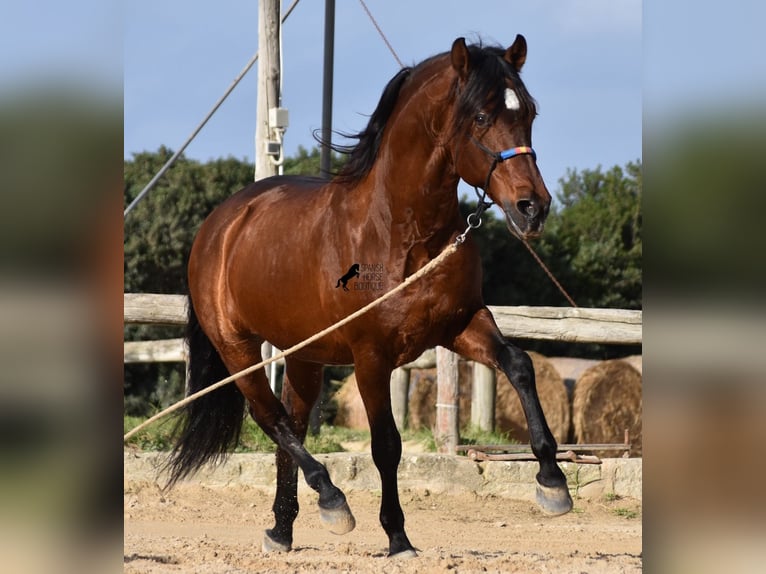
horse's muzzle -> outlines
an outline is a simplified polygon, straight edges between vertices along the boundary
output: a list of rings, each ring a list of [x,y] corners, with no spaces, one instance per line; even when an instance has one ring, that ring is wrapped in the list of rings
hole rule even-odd
[[[542,234],[549,209],[549,205],[542,205],[537,199],[524,199],[518,201],[515,205],[508,203],[504,204],[503,208],[506,218],[506,222],[511,232],[523,239],[534,238]]]

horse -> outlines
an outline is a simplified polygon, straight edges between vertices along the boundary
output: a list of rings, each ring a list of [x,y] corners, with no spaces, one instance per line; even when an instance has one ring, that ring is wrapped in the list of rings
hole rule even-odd
[[[245,409],[276,445],[277,486],[273,506],[274,526],[264,532],[263,552],[292,550],[294,521],[299,511],[297,492],[298,468],[317,495],[321,521],[332,533],[343,534],[355,528],[355,520],[343,492],[334,485],[326,469],[304,447],[309,414],[320,393],[323,364],[353,364],[371,432],[372,457],[381,479],[380,523],[388,538],[389,557],[418,556],[406,533],[396,476],[402,449],[390,402],[391,371],[438,344],[467,358],[503,370],[521,398],[539,468],[536,478],[536,500],[546,514],[559,515],[573,508],[565,477],[556,461],[557,444],[543,415],[530,356],[502,336],[481,295],[482,273],[478,250],[459,212],[457,186],[460,179],[484,191],[503,212],[510,232],[523,240],[540,235],[552,200],[536,164],[531,135],[537,105],[518,75],[527,58],[527,41],[519,34],[509,48],[466,43],[464,38],[456,39],[449,50],[400,71],[388,82],[366,127],[358,134],[344,166],[330,180],[298,176],[277,176],[256,181],[225,200],[201,224],[188,257],[188,302],[189,394],[260,361],[263,341],[285,350],[353,313],[419,270],[462,235],[465,241],[435,268],[372,310],[287,357],[281,399],[274,395],[262,368],[189,404],[180,420],[176,443],[168,459],[168,488],[209,461],[222,462],[238,440]],[[338,278],[355,262],[375,271],[376,279],[359,283],[349,292],[334,288]]]

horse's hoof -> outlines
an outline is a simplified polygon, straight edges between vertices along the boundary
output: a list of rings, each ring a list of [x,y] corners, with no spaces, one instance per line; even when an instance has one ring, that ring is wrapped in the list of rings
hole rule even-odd
[[[536,490],[536,499],[542,510],[545,514],[553,516],[562,515],[572,510],[573,502],[566,485],[559,487],[546,487],[538,482]]]
[[[282,552],[287,552],[291,551],[291,545],[279,542],[274,539],[269,535],[268,530],[264,532],[264,536],[262,544],[262,549],[263,553]]]
[[[321,521],[332,533],[340,535],[345,534],[351,531],[355,528],[355,519],[349,508],[348,504],[344,501],[342,505],[333,509],[319,508]]]
[[[408,549],[394,554],[390,554],[389,557],[390,559],[401,560],[405,560],[419,557],[417,553],[414,549]]]

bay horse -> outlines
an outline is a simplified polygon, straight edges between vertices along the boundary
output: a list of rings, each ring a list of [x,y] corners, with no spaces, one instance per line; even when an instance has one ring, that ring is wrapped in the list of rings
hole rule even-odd
[[[483,189],[503,211],[510,231],[523,239],[541,234],[551,199],[537,167],[530,134],[537,107],[519,77],[527,52],[526,40],[519,34],[509,49],[468,44],[460,37],[450,49],[392,77],[344,166],[332,180],[282,175],[255,182],[227,199],[205,219],[195,239],[188,260],[189,318],[187,335],[190,355],[189,394],[260,361],[264,339],[284,350],[351,314],[423,267],[461,234],[465,227],[458,208],[458,180]],[[503,370],[519,394],[528,423],[532,449],[540,463],[535,496],[546,514],[565,514],[573,507],[564,475],[555,460],[557,446],[540,406],[531,359],[526,353],[503,338],[481,297],[482,273],[478,250],[470,236],[434,270],[373,310],[287,357],[281,400],[274,395],[262,368],[189,404],[180,420],[176,445],[168,460],[169,487],[208,461],[221,461],[237,443],[245,409],[276,445],[277,485],[273,507],[274,527],[264,532],[263,551],[289,551],[293,542],[293,524],[299,510],[297,494],[298,468],[317,495],[321,521],[334,533],[344,534],[356,525],[343,492],[334,485],[326,469],[303,446],[309,414],[320,393],[323,364],[353,364],[370,427],[372,456],[381,478],[380,521],[389,541],[389,556],[416,556],[416,552],[406,534],[396,480],[402,449],[390,402],[391,370],[418,357],[425,350],[439,344],[467,358]],[[375,278],[346,291],[334,287],[352,263],[376,270]]]

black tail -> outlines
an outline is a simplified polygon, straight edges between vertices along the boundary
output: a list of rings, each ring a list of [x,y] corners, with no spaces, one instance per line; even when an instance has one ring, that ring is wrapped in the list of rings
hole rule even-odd
[[[195,400],[184,408],[174,430],[176,444],[165,467],[169,472],[169,480],[165,488],[169,489],[179,480],[197,470],[208,461],[219,462],[225,459],[229,451],[237,445],[243,421],[245,398],[233,382]],[[190,298],[188,304],[188,320],[186,337],[189,354],[189,394],[199,391],[230,375],[217,351],[199,324]]]

